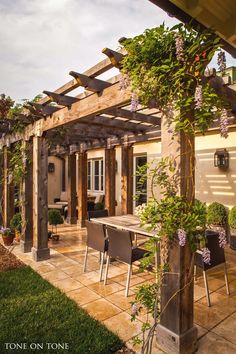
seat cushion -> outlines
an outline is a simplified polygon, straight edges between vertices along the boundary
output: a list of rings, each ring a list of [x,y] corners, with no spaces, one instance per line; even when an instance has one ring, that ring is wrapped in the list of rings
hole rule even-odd
[[[148,251],[141,248],[134,248],[132,251],[132,263],[143,258],[145,258],[143,257],[150,254],[150,252],[148,252]]]

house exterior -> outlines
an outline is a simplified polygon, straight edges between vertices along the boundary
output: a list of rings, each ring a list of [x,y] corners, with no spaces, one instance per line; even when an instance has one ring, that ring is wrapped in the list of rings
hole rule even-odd
[[[221,137],[219,133],[219,128],[214,128],[207,132],[205,136],[199,135],[195,138],[196,156],[196,198],[209,204],[214,201],[218,201],[229,208],[236,204],[236,125],[231,128],[227,139]],[[105,174],[104,169],[105,149],[88,150],[88,161],[88,195],[95,196],[104,195]],[[66,155],[58,157],[54,156],[49,156],[49,163],[54,163],[54,170],[48,174],[48,199],[49,205],[54,203],[54,198],[60,198],[62,190],[67,190],[68,160]],[[138,183],[138,178],[135,174],[137,166],[159,159],[161,155],[161,138],[149,142],[133,144],[133,195],[135,196],[139,188]],[[116,155],[116,215],[121,214],[121,146],[115,147]],[[225,148],[229,155],[229,168],[218,167],[214,165],[214,156],[217,151],[223,151]],[[236,90],[236,67],[230,67],[226,69],[225,83],[230,83],[230,87]],[[150,181],[147,186],[143,186],[139,199],[133,201],[133,207],[140,203],[144,203],[150,195]]]

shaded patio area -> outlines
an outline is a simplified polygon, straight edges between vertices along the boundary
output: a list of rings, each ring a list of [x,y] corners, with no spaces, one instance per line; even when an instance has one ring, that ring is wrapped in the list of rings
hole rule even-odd
[[[18,257],[40,274],[44,278],[64,292],[80,306],[87,310],[89,314],[105,324],[110,330],[116,333],[126,342],[127,346],[133,349],[138,353],[140,349],[138,346],[133,346],[132,337],[141,334],[141,326],[146,320],[145,314],[138,317],[137,321],[130,323],[130,302],[134,300],[134,290],[141,283],[155,281],[151,273],[139,273],[138,265],[134,266],[129,298],[125,298],[124,294],[127,272],[127,265],[117,262],[112,262],[109,272],[109,280],[106,286],[99,282],[99,270],[98,253],[91,250],[89,254],[87,272],[83,274],[83,266],[86,236],[86,229],[80,229],[75,225],[61,225],[58,229],[60,236],[59,242],[50,241],[51,258],[40,263],[33,261],[30,254],[23,254],[20,250],[20,246],[16,245],[13,251]],[[204,284],[201,274],[195,283],[194,290],[194,321],[197,326],[199,339],[198,352],[202,354],[211,353],[214,345],[214,353],[225,353],[230,354],[236,352],[236,335],[235,331],[236,321],[236,253],[226,248],[226,254],[231,295],[226,294],[223,271],[221,267],[211,270],[209,276],[209,284],[212,307],[207,307]],[[156,347],[152,353],[163,353]]]

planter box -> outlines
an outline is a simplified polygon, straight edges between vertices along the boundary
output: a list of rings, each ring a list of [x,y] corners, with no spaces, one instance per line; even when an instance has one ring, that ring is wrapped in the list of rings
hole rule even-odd
[[[230,247],[232,250],[236,250],[236,229],[230,228]]]

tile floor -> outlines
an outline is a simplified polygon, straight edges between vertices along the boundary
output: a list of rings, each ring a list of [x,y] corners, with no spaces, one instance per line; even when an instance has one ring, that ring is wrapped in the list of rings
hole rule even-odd
[[[111,330],[116,333],[133,349],[138,353],[140,349],[132,344],[132,337],[140,334],[142,324],[146,316],[140,316],[136,322],[130,322],[130,303],[134,298],[134,291],[136,286],[147,281],[154,281],[149,273],[139,273],[138,268],[134,266],[129,298],[124,297],[127,266],[118,262],[112,262],[109,271],[109,280],[106,286],[98,282],[99,272],[98,254],[91,250],[89,254],[87,272],[83,274],[83,265],[86,234],[86,230],[81,230],[74,226],[63,225],[57,229],[60,234],[59,242],[50,241],[51,256],[49,260],[37,263],[32,260],[31,253],[23,254],[17,245],[13,252],[42,276],[64,292],[69,297],[75,301],[82,307],[87,310],[89,314],[105,324]],[[198,347],[198,354],[236,354],[236,251],[226,250],[227,256],[231,295],[226,294],[222,269],[212,270],[209,279],[209,286],[211,293],[212,308],[207,307],[203,280],[200,276],[195,284],[195,323],[198,329],[199,342]],[[164,353],[154,345],[153,354]]]

